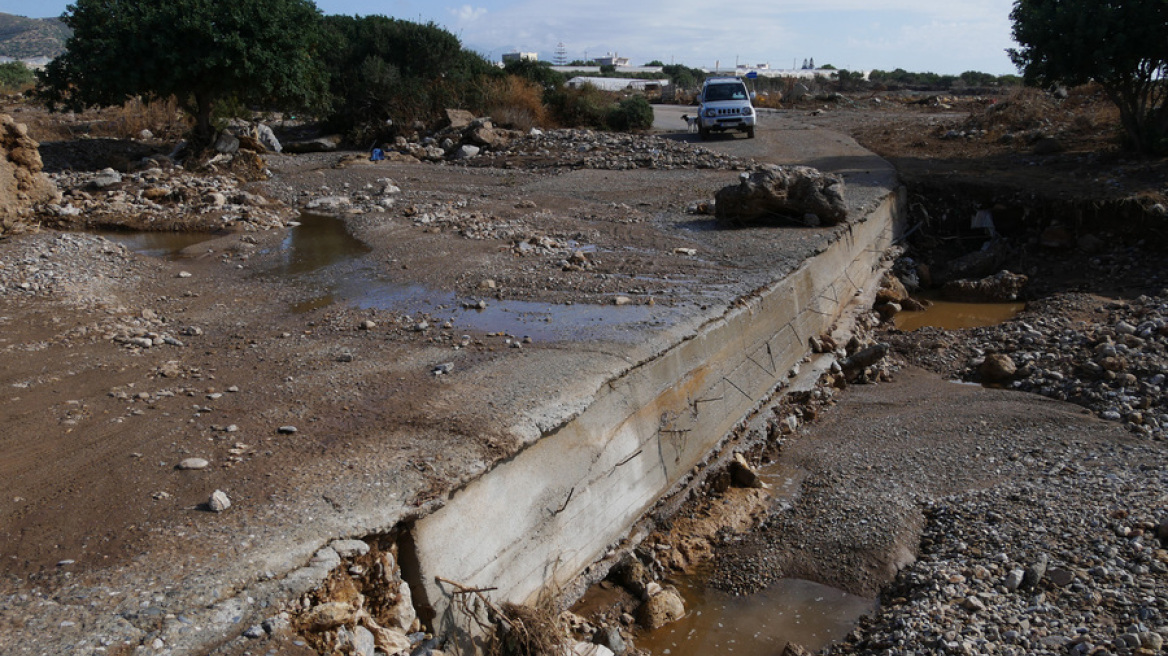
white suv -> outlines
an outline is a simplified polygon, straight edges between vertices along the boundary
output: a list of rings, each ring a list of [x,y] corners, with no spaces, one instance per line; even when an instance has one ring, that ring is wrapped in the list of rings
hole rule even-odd
[[[711,132],[733,130],[745,132],[748,138],[754,138],[755,132],[756,114],[750,100],[750,95],[744,82],[736,77],[713,77],[705,80],[700,99],[700,108],[698,116],[698,126],[701,139],[706,140]]]

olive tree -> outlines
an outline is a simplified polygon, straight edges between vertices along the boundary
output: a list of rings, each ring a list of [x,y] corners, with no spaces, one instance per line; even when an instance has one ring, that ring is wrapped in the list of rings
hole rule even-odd
[[[211,117],[217,103],[229,100],[271,103],[300,108],[316,105],[326,96],[327,79],[315,56],[320,14],[311,0],[109,0],[78,0],[68,7],[62,19],[74,32],[66,44],[66,53],[52,61],[40,77],[40,93],[52,109],[80,110],[87,107],[120,105],[130,97],[165,98],[174,95],[195,118],[195,139],[206,142],[212,136]]]
[[[1095,80],[1118,107],[1126,134],[1137,149],[1146,153],[1168,147],[1168,0],[1017,0],[1012,11],[1013,37],[1021,47],[1008,51],[1013,62],[1020,68],[1027,82],[1079,84]]]

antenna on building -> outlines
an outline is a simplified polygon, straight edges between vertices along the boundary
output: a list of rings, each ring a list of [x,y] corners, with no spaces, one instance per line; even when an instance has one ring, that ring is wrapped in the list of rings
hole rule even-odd
[[[565,44],[563,42],[559,42],[556,48],[554,60],[556,65],[563,66],[567,64],[567,53]]]

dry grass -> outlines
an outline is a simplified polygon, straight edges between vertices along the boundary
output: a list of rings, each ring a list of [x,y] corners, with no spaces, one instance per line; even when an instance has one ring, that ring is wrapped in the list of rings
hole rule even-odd
[[[122,139],[138,139],[143,130],[149,130],[157,139],[178,140],[191,126],[190,120],[180,108],[176,98],[146,102],[139,99],[133,99],[118,107],[89,110],[77,113],[49,113],[41,106],[30,101],[23,101],[17,120],[27,125],[36,140],[43,142],[69,140],[81,137]]]
[[[497,125],[523,131],[536,127],[547,126],[548,114],[542,98],[543,92],[538,84],[516,76],[508,76],[501,79],[493,79],[486,81],[483,91],[484,101],[488,114]]]
[[[498,624],[498,630],[488,649],[488,656],[557,656],[562,653],[565,637],[556,620],[556,616],[548,604],[537,608],[508,603],[504,603],[500,609],[503,615]]]

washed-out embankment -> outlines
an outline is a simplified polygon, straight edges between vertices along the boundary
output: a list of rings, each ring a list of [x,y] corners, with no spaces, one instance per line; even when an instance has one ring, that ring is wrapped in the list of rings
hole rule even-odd
[[[808,338],[826,333],[863,293],[875,286],[881,257],[899,233],[903,206],[900,194],[890,191],[863,216],[855,216],[836,240],[789,275],[734,305],[724,316],[706,323],[692,336],[605,384],[585,411],[454,494],[443,508],[411,524],[407,541],[416,571],[407,573],[417,588],[415,601],[435,617],[437,627],[452,627],[458,622],[450,602],[456,590],[436,576],[470,587],[492,588],[493,599],[530,604],[546,591],[570,591],[581,573],[613,564],[618,545],[629,547],[629,529],[664,497],[702,474],[699,467],[727,436],[781,389],[809,352]]]

